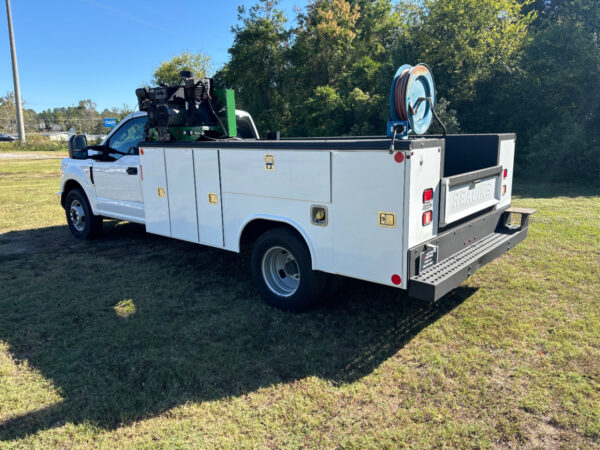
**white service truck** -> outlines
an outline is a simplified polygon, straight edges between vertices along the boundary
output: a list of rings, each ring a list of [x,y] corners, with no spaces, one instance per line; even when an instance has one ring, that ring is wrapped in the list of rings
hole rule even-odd
[[[528,218],[533,210],[511,208],[515,134],[416,136],[400,140],[383,137],[261,140],[249,114],[236,110],[240,138],[191,142],[144,142],[145,113],[137,112],[124,119],[99,146],[74,145],[70,157],[62,160],[60,198],[71,231],[77,238],[90,238],[100,233],[103,217],[145,224],[147,232],[237,252],[244,243],[253,243],[250,269],[258,291],[269,304],[288,310],[303,310],[316,301],[324,288],[328,274],[339,274],[407,290],[410,296],[430,301],[438,300],[482,266],[521,242],[527,236]],[[520,224],[514,225],[510,214],[520,214]]]

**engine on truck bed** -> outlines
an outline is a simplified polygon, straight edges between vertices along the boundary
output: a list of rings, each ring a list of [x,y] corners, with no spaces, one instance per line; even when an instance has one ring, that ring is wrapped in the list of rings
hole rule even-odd
[[[234,94],[233,90],[225,89],[215,89],[212,78],[197,78],[190,72],[182,70],[180,83],[175,85],[162,85],[152,88],[146,87],[135,90],[140,110],[148,113],[148,122],[146,126],[145,141],[192,141],[237,137]]]

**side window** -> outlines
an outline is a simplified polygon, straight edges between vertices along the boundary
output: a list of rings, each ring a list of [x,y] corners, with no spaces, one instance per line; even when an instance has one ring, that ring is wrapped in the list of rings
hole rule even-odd
[[[110,139],[108,142],[108,146],[120,152],[134,154],[132,150],[133,147],[137,147],[137,144],[144,139],[144,128],[148,118],[144,116],[129,120],[129,121],[120,127]]]
[[[237,116],[236,119],[238,137],[245,139],[251,139],[256,138],[249,118],[247,117],[243,117]]]

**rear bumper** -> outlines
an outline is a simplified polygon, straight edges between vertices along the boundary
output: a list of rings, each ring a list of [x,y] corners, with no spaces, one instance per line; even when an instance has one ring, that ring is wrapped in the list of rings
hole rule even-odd
[[[535,210],[519,208],[510,208],[502,210],[490,212],[460,226],[447,231],[433,239],[409,250],[408,259],[409,280],[408,285],[408,292],[411,297],[433,302],[437,300],[455,288],[481,267],[505,253],[527,237],[529,217]],[[421,253],[428,249],[437,249],[437,263],[423,270],[419,266]],[[521,214],[521,225],[510,225],[510,214]]]

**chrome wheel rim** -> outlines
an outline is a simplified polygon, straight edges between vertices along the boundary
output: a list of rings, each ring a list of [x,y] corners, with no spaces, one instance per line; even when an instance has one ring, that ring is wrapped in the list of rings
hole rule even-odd
[[[83,231],[85,227],[85,212],[81,203],[79,200],[76,199],[71,202],[69,210],[69,214],[70,220],[72,224],[77,231]]]
[[[269,249],[264,255],[262,261],[262,274],[266,285],[272,292],[279,296],[288,297],[294,294],[297,290],[300,283],[300,272],[298,264],[293,254],[283,247],[276,246]]]

